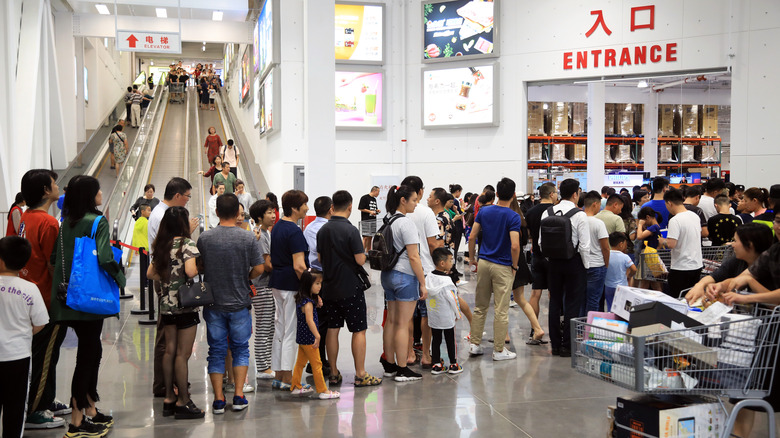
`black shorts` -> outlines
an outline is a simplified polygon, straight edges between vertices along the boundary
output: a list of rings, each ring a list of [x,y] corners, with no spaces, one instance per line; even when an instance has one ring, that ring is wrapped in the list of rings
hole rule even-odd
[[[365,297],[363,293],[358,293],[351,297],[346,299],[335,301],[328,301],[326,306],[325,306],[329,329],[338,329],[343,327],[345,320],[349,332],[354,333],[367,330],[367,311]]]
[[[360,222],[360,229],[362,237],[372,237],[376,234],[377,228],[377,222],[374,218],[369,220],[364,220]]]
[[[161,315],[162,324],[165,326],[168,325],[175,325],[178,330],[181,330],[196,326],[200,323],[199,312],[192,312],[190,313],[179,314],[169,315]]]
[[[548,278],[549,264],[548,260],[543,257],[534,254],[532,257],[532,261],[531,265],[533,278],[532,285],[532,290],[539,290],[548,289]]]

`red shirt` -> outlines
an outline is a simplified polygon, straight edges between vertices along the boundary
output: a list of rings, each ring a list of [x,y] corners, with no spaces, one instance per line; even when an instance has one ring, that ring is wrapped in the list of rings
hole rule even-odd
[[[32,249],[31,256],[28,262],[20,272],[20,277],[37,285],[48,309],[50,305],[52,290],[52,275],[49,269],[51,257],[57,243],[59,225],[56,219],[45,211],[29,209],[22,215],[19,235],[25,238],[30,242]]]
[[[222,146],[221,139],[217,134],[207,136],[204,147],[207,149],[207,155],[210,164],[213,160],[219,153],[219,148]]]
[[[17,235],[14,225],[13,220],[13,212],[18,210],[19,214],[23,214],[23,210],[18,206],[15,205],[10,211],[8,215],[8,219],[7,226],[6,236],[13,236]]]

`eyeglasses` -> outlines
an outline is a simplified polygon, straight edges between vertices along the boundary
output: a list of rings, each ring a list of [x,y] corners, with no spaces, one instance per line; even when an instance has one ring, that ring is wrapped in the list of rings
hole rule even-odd
[[[779,224],[780,226],[780,217],[775,217],[773,221],[775,224]]]

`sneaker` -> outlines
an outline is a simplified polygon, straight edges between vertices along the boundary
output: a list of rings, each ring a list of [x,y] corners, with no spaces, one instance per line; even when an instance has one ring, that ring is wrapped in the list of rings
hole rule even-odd
[[[222,400],[215,400],[212,405],[213,413],[214,414],[223,414],[225,411],[226,404],[226,400],[224,399]]]
[[[448,373],[451,374],[459,374],[463,372],[463,368],[458,364],[456,363],[449,365]]]
[[[27,416],[25,423],[25,429],[47,429],[60,427],[65,425],[65,420],[59,417],[55,417],[51,411],[47,410],[36,411]]]
[[[204,418],[205,412],[197,407],[191,400],[184,406],[175,406],[175,419],[197,419]]]
[[[463,339],[469,341],[470,341],[471,338],[470,333],[467,333],[464,337]]]
[[[114,423],[113,417],[102,413],[96,409],[97,414],[92,417],[88,417],[90,421],[98,425],[104,426],[109,429]]]
[[[510,302],[509,306],[510,308],[514,308],[518,307],[518,303],[512,299]]]
[[[503,351],[499,352],[493,352],[492,357],[494,361],[498,361],[515,359],[517,355],[506,348],[504,348]]]
[[[235,411],[240,411],[246,409],[248,406],[248,401],[245,396],[235,396],[233,397],[232,410]]]
[[[251,385],[248,383],[244,383],[243,388],[243,393],[251,393],[255,391],[255,387]]]
[[[395,377],[395,381],[400,382],[417,381],[422,379],[422,375],[413,371],[407,366],[399,369]]]
[[[65,438],[82,438],[103,437],[108,433],[108,429],[105,426],[96,424],[92,422],[88,419],[84,418],[80,426],[76,426],[73,424],[69,424],[68,431],[65,435]]]
[[[437,375],[441,374],[446,373],[446,371],[444,367],[443,362],[441,363],[437,363],[432,366],[431,370],[431,374],[433,375]]]
[[[257,374],[256,379],[259,380],[271,380],[275,378],[275,372],[273,371],[268,372],[262,371],[258,371]]]
[[[234,393],[235,391],[235,384],[231,383],[225,383],[227,384],[223,384],[223,392],[230,393]]]
[[[474,344],[470,344],[469,347],[469,354],[472,356],[482,355],[483,354],[483,350],[481,346]]]
[[[72,412],[72,408],[56,399],[50,404],[48,409],[54,416],[61,415],[69,414]]]
[[[291,386],[290,384],[275,379],[272,383],[272,389],[281,390],[290,390]]]
[[[395,375],[398,371],[398,366],[394,363],[387,361],[384,357],[380,357],[380,363],[382,364],[384,371],[383,376],[386,377],[391,377]]]

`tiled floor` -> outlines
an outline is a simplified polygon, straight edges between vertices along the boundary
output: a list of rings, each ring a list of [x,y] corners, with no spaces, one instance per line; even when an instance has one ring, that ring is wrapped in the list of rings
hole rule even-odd
[[[340,401],[305,400],[271,390],[269,381],[257,381],[257,392],[248,395],[249,409],[237,413],[228,410],[224,415],[212,415],[210,404],[212,400],[207,382],[205,324],[201,324],[190,364],[193,402],[207,410],[206,419],[185,421],[161,417],[162,400],[151,397],[154,326],[140,326],[130,310],[138,305],[136,299],[124,301],[120,318],[107,320],[103,332],[104,348],[99,388],[102,399],[98,406],[116,417],[111,437],[225,437],[236,438],[260,436],[309,437],[403,437],[407,436],[470,437],[604,437],[606,433],[606,407],[628,391],[577,373],[570,368],[570,360],[551,356],[547,345],[527,346],[524,342],[531,326],[518,308],[510,309],[511,349],[517,352],[518,359],[494,363],[489,354],[469,359],[464,335],[469,331],[466,320],[457,323],[458,355],[465,372],[457,376],[424,374],[422,382],[396,383],[390,380],[375,388],[353,388],[354,369],[349,348],[349,334],[343,329],[339,365],[344,375]],[[379,286],[374,286],[367,293],[369,318],[367,368],[372,374],[380,375],[382,295]],[[75,339],[70,333],[63,348],[58,370],[58,398],[67,400],[75,356]],[[62,437],[64,428],[47,431],[29,431],[24,435],[39,438]],[[462,296],[473,305],[475,280],[461,287]],[[542,326],[546,327],[546,301],[542,301]],[[766,428],[762,425],[753,436],[766,436]],[[488,319],[487,330],[492,333],[492,319]],[[254,372],[250,372],[250,380],[254,384]]]

